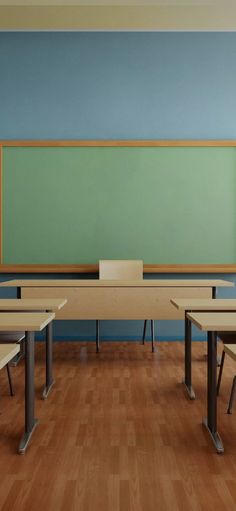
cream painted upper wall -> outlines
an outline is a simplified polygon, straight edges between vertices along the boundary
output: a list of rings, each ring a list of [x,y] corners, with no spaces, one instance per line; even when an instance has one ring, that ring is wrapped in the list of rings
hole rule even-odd
[[[0,5],[5,6],[9,6],[13,5],[18,6],[70,6],[74,5],[83,6],[134,6],[136,5],[147,6],[151,5],[155,6],[209,6],[218,5],[224,6],[228,4],[233,4],[233,2],[229,0],[66,0],[0,0]]]
[[[236,2],[218,1],[208,1],[203,4],[198,0],[194,0],[186,2],[172,0],[172,6],[169,1],[159,4],[144,3],[139,0],[128,0],[126,5],[117,4],[118,0],[110,0],[110,5],[98,5],[98,0],[92,0],[94,5],[78,5],[79,0],[71,0],[75,5],[69,5],[69,1],[64,5],[59,5],[60,0],[51,0],[51,5],[42,5],[47,0],[31,0],[30,5],[20,5],[20,1],[13,0],[15,5],[10,5],[11,0],[9,0],[7,6],[0,5],[0,30],[103,30],[151,30],[155,31],[168,30],[173,31],[177,30],[182,31],[205,31],[236,30]],[[111,1],[116,1],[116,5],[111,5]]]

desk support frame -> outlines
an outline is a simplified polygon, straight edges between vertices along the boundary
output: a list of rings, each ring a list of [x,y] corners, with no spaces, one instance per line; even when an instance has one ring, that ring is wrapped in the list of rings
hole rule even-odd
[[[51,389],[55,382],[53,378],[53,325],[51,321],[46,327],[46,384],[44,390],[43,389],[42,399],[46,399],[50,393]],[[49,312],[51,311],[47,311],[45,312]]]
[[[20,343],[20,351],[13,359],[11,363],[12,366],[15,367],[19,364],[19,363],[25,356],[25,340],[23,339]],[[17,299],[21,299],[21,287],[17,287]]]
[[[153,354],[155,351],[155,337],[154,324],[154,320],[151,320],[151,335],[152,349]]]
[[[207,417],[203,419],[203,424],[206,428],[211,438],[216,449],[217,453],[222,454],[224,451],[224,447],[221,439],[217,431],[217,369],[217,332],[208,332],[208,359],[207,382]]]
[[[45,386],[43,390],[42,397],[45,400],[48,396],[55,381],[53,378],[53,327],[51,321],[46,327],[46,382]],[[25,355],[24,340],[20,345],[21,350],[19,354],[15,358],[12,365],[16,366]],[[17,299],[21,299],[21,287],[17,287]],[[46,310],[47,314],[48,313],[53,311]]]
[[[155,327],[154,320],[150,320],[151,324],[151,336],[152,348],[152,352],[155,352]],[[149,320],[144,320],[144,326],[143,331],[142,342],[143,346],[145,343],[146,333],[147,325],[147,321]]]
[[[96,353],[99,353],[100,351],[100,320],[96,320]]]
[[[192,328],[191,321],[187,318],[187,314],[192,310],[186,310],[185,313],[185,373],[183,381],[185,388],[190,399],[194,400],[196,396],[194,389],[192,385]],[[212,287],[212,299],[216,299],[216,287]]]
[[[190,399],[193,400],[195,399],[195,394],[194,390],[192,386],[192,362],[191,364],[192,358],[192,333],[191,322],[187,317],[187,313],[190,311],[185,311],[185,375],[183,381],[183,383]]]
[[[26,349],[25,358],[25,431],[20,442],[18,450],[19,454],[24,454],[30,441],[32,435],[35,428],[39,421],[35,418],[34,393],[35,395],[34,380],[34,362],[35,346],[34,344],[35,340],[35,336],[34,332],[26,332],[26,340],[25,345]]]

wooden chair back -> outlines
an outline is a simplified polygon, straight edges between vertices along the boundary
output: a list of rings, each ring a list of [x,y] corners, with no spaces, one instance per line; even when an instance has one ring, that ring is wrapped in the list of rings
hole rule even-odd
[[[143,280],[143,260],[99,260],[99,279],[106,280]]]

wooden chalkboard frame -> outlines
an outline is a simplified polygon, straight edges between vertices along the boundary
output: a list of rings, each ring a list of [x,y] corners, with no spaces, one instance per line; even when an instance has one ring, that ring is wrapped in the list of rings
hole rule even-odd
[[[236,147],[236,140],[2,140],[0,143],[0,273],[98,273],[98,265],[90,264],[86,265],[82,264],[74,265],[69,264],[41,265],[32,264],[28,265],[21,264],[17,265],[13,265],[3,264],[2,218],[2,159],[4,147]],[[236,264],[176,264],[146,264],[144,267],[144,273],[236,273]]]

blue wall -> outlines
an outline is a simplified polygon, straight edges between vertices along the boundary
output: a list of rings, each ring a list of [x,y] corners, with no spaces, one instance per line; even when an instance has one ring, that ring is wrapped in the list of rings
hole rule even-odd
[[[95,138],[201,138],[236,138],[236,33],[66,33],[0,33],[0,139]]]
[[[46,33],[0,33],[0,139],[23,139],[136,138],[197,139],[236,138],[236,33]],[[141,337],[143,322],[102,322],[101,333],[104,338],[133,340]],[[95,322],[74,322],[57,322],[55,326],[56,339],[93,339],[95,335]],[[161,340],[183,338],[183,322],[175,321],[171,322],[161,321],[156,324],[157,338]],[[236,282],[236,275],[186,275],[186,277],[214,278],[226,278]],[[236,297],[236,289],[221,289],[217,292],[219,297]],[[14,290],[1,290],[0,296],[14,296]],[[203,338],[201,333],[194,331],[194,338]],[[16,277],[13,275],[3,275],[2,280]]]

